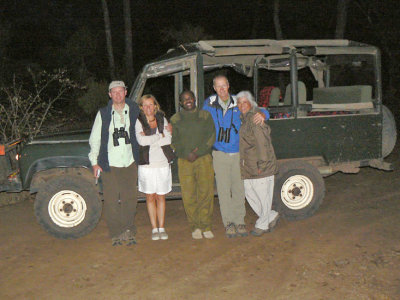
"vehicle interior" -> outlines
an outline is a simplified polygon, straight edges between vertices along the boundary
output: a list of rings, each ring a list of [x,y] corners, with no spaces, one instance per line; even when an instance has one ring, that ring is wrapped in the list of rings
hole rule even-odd
[[[178,94],[186,88],[194,91],[200,106],[205,98],[214,93],[212,86],[212,78],[217,74],[224,74],[229,78],[232,95],[244,89],[252,91],[259,105],[268,109],[272,119],[319,117],[330,117],[339,115],[376,113],[379,109],[381,101],[381,94],[379,82],[380,75],[378,71],[379,57],[376,47],[345,40],[314,40],[296,41],[286,40],[282,41],[268,40],[242,40],[238,41],[202,41],[173,49],[154,62],[146,65],[131,94],[136,101],[144,93],[153,93],[162,103],[168,117],[179,110]],[[291,82],[297,82],[297,88],[293,91]]]

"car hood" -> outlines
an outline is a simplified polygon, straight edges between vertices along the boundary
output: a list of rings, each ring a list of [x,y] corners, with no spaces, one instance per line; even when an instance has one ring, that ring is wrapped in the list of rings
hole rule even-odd
[[[37,136],[31,140],[27,141],[27,144],[33,144],[45,142],[66,142],[70,141],[73,142],[84,141],[88,141],[90,134],[90,130],[82,130],[78,131],[72,131],[55,133]]]

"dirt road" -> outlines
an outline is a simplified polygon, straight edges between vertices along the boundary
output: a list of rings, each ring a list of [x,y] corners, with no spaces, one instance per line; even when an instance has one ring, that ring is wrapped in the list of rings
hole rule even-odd
[[[281,221],[273,232],[260,238],[253,237],[228,239],[224,236],[217,199],[214,214],[216,239],[210,240],[192,240],[181,201],[171,201],[167,203],[167,228],[170,238],[166,241],[150,241],[151,230],[144,203],[139,204],[137,217],[138,231],[138,245],[130,247],[112,247],[108,238],[106,226],[103,220],[91,234],[78,240],[58,240],[45,233],[35,220],[31,201],[0,208],[0,299],[400,299],[400,160],[397,150],[388,160],[394,162],[395,172],[384,172],[366,168],[357,175],[337,174],[326,179],[327,191],[325,201],[317,213],[309,219],[295,222]],[[246,220],[250,229],[257,218],[248,205]]]

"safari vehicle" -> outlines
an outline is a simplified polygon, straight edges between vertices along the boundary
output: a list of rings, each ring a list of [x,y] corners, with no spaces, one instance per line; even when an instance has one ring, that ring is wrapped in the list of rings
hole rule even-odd
[[[374,46],[346,40],[219,40],[181,45],[143,67],[130,92],[130,98],[135,102],[145,93],[151,92],[159,99],[169,100],[164,108],[172,113],[180,109],[178,95],[185,89],[191,89],[195,94],[200,108],[206,96],[212,93],[212,77],[221,72],[229,77],[232,94],[243,89],[251,90],[260,104],[269,110],[271,117],[269,123],[272,129],[272,139],[279,165],[279,172],[275,178],[274,206],[286,218],[291,220],[309,217],[316,211],[324,199],[325,189],[323,177],[339,172],[356,173],[363,167],[369,166],[380,170],[392,170],[391,164],[382,160],[393,151],[397,136],[393,115],[382,103],[380,51]],[[75,238],[85,235],[94,228],[100,217],[102,205],[98,187],[94,183],[87,155],[89,151],[88,141],[89,131],[39,137],[20,146],[7,145],[1,159],[11,161],[6,178],[0,186],[2,190],[13,191],[29,190],[37,194],[35,202],[35,213],[40,224],[51,234],[59,238]],[[174,187],[170,197],[179,197],[180,190],[174,163]],[[162,89],[157,89],[157,82],[161,82]],[[14,154],[21,159],[15,162]]]

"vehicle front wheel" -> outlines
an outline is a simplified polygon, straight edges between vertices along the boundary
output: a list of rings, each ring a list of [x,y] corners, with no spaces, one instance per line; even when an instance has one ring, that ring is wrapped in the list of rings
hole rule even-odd
[[[279,173],[275,176],[274,199],[274,206],[283,217],[290,220],[299,220],[309,217],[314,214],[321,204],[325,194],[325,186],[323,178],[317,169],[308,163],[301,161],[290,161],[279,166]]]
[[[62,175],[53,178],[40,188],[36,196],[34,207],[36,217],[43,228],[49,233],[57,238],[66,239],[73,239],[81,237],[87,234],[93,230],[101,217],[102,205],[98,192],[91,182],[81,177],[78,178],[66,175]]]

